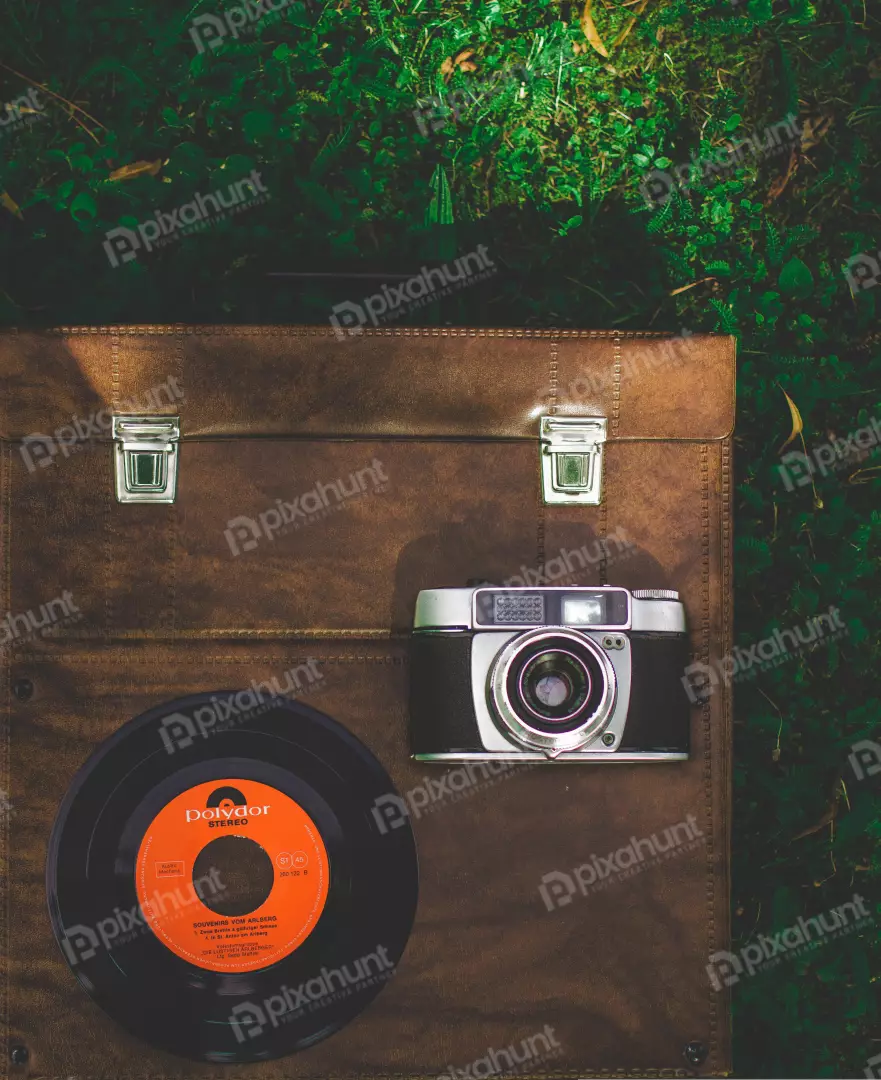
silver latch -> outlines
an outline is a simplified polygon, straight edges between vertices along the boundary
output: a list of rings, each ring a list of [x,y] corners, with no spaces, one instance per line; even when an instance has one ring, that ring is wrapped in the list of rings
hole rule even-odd
[[[606,440],[607,420],[601,417],[569,417],[541,416],[540,421],[540,443],[543,497],[545,504],[566,504],[599,505],[601,500],[603,445]]]
[[[116,415],[112,421],[112,435],[114,442],[114,459],[117,500],[123,503],[171,503],[175,500],[177,478],[178,446],[180,426],[178,417],[158,416]]]

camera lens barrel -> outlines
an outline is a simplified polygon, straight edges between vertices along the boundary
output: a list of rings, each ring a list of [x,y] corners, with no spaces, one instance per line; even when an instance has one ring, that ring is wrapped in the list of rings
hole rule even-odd
[[[524,746],[546,752],[562,752],[577,749],[602,733],[611,718],[617,695],[617,680],[614,668],[602,649],[586,635],[568,628],[555,627],[532,630],[513,639],[499,652],[489,674],[488,697],[494,717],[505,734]]]

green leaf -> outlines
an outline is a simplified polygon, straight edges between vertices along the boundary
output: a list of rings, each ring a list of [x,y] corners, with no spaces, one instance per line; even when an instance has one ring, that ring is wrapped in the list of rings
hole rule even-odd
[[[242,120],[242,129],[249,141],[254,142],[277,131],[279,124],[274,114],[267,110],[254,110],[245,114]]]
[[[582,225],[583,221],[583,215],[577,215],[568,219],[558,230],[558,234],[561,236],[566,236],[571,231]]]
[[[80,192],[71,203],[69,208],[71,215],[75,220],[92,219],[97,215],[97,205],[93,196],[88,192]]]
[[[808,266],[799,257],[793,257],[783,266],[778,279],[778,284],[782,293],[803,300],[812,294],[814,283],[813,276]]]
[[[453,225],[454,219],[451,193],[445,170],[442,165],[437,165],[430,181],[431,200],[425,216],[425,225]]]
[[[871,824],[876,818],[878,813],[878,808],[874,798],[868,793],[858,792],[851,800],[851,807],[849,812],[840,814],[836,824],[835,837],[835,843],[837,847],[850,840],[864,835]]]

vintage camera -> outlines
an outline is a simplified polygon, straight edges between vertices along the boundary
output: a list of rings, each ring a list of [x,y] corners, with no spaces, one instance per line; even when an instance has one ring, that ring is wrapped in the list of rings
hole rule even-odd
[[[690,708],[682,677],[690,658],[684,608],[675,591],[658,589],[633,590],[606,586],[561,588],[442,588],[418,593],[412,642],[410,709],[412,757],[417,760],[452,763],[477,761],[648,762],[686,760],[689,752]]]

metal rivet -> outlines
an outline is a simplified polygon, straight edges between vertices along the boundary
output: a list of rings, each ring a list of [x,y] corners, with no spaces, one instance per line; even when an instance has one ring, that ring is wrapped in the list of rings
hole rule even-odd
[[[607,733],[602,736],[602,741],[605,746],[610,746],[614,744],[615,740],[615,735],[611,733]]]
[[[25,1065],[29,1059],[29,1051],[24,1045],[16,1045],[11,1048],[10,1055],[11,1062],[16,1065]]]
[[[705,1044],[699,1041],[692,1041],[687,1044],[683,1051],[683,1055],[689,1064],[695,1066],[701,1065],[706,1059],[708,1055],[708,1050]]]
[[[32,697],[34,690],[34,686],[31,680],[26,678],[22,678],[15,681],[12,687],[13,693],[16,699],[23,702],[27,701]]]

